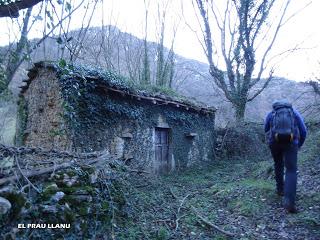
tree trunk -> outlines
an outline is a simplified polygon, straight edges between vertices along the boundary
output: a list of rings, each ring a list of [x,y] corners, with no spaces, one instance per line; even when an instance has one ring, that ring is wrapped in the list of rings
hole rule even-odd
[[[151,77],[150,64],[149,60],[148,45],[146,38],[144,40],[144,50],[142,66],[142,77],[141,81],[143,85],[150,85],[151,83]]]
[[[28,43],[28,26],[32,11],[32,8],[29,8],[26,13],[26,15],[23,21],[23,27],[22,25],[21,35],[16,48],[13,52],[10,53],[10,56],[8,60],[7,67],[5,75],[6,75],[5,86],[5,90],[9,85],[18,69],[23,62],[26,56],[24,51]]]
[[[246,105],[247,102],[245,101],[239,101],[237,102],[233,102],[232,104],[235,110],[235,115],[237,122],[242,122],[244,120]]]

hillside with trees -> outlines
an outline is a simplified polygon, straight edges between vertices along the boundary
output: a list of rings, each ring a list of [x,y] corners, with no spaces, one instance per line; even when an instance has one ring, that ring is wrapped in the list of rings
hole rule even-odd
[[[83,41],[82,46],[82,50],[74,61],[80,64],[96,66],[106,69],[110,69],[127,77],[129,80],[143,84],[141,68],[143,64],[142,56],[143,52],[144,40],[138,38],[130,34],[122,32],[115,26],[105,26],[102,28],[89,28]],[[207,64],[174,54],[174,65],[171,66],[173,74],[170,85],[166,86],[182,94],[219,109],[217,117],[222,126],[233,119],[233,110],[232,105],[219,89],[215,85],[212,81],[209,73]],[[248,108],[246,114],[246,119],[253,122],[262,121],[265,115],[270,109],[272,102],[276,99],[287,98],[301,111],[306,112],[306,117],[312,119],[314,116],[314,110],[309,108],[313,103],[315,96],[312,86],[302,82],[297,82],[283,78],[278,77],[274,77],[266,88],[258,97],[248,104]],[[61,44],[59,36],[46,39],[32,54],[31,58],[34,62],[41,61],[56,61],[60,59],[59,50]],[[14,93],[18,95],[19,87],[23,85],[22,80],[26,78],[26,70],[32,66],[32,62],[26,62],[21,69],[11,84],[11,88]],[[150,72],[150,81],[156,85],[157,65],[157,61],[149,56]],[[153,42],[146,42],[151,56],[157,55],[157,43]],[[69,34],[70,38],[76,39],[82,31],[74,31]],[[164,47],[164,53],[167,57],[171,50]],[[65,60],[71,58],[70,53],[65,52]],[[30,42],[36,42],[39,40],[33,40]],[[2,52],[6,51],[4,46]]]
[[[271,0],[186,1],[164,0],[107,1],[101,0],[0,0],[0,117],[0,239],[7,239],[213,239],[302,239],[313,240],[320,239],[320,74],[308,72],[297,63],[291,66],[312,77],[306,81],[294,81],[281,76],[281,61],[300,51],[305,51],[311,59],[318,49],[298,41],[291,47],[292,39],[283,40],[284,35],[293,36],[287,25],[294,24],[294,36],[303,35],[298,30],[299,16],[318,3]],[[282,192],[277,189],[275,178],[279,178],[279,166],[274,164],[269,140],[279,141],[279,134],[266,134],[263,128],[266,115],[271,111],[273,101],[286,98],[303,117],[307,130],[305,145],[299,146],[304,132],[296,113],[286,106],[291,118],[290,141],[281,151],[287,175],[297,176],[297,195],[294,209],[287,206],[288,186]],[[184,51],[203,52],[205,63],[176,52],[183,43],[187,43]],[[198,44],[188,37],[179,42],[179,35],[187,31],[192,33]],[[298,168],[292,172],[296,153]],[[128,20],[123,27],[121,13]],[[278,48],[285,41],[286,49]],[[274,113],[271,125],[276,124]],[[137,25],[137,16],[142,19]]]

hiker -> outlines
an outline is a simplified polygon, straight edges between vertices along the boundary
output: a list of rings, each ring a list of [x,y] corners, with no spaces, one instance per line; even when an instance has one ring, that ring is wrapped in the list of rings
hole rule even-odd
[[[295,204],[297,181],[297,154],[305,140],[307,132],[306,127],[302,118],[298,111],[292,108],[292,105],[286,100],[277,100],[272,105],[273,110],[267,116],[265,122],[265,131],[268,137],[269,145],[274,162],[274,167],[277,190],[277,194],[280,196],[284,196],[283,201],[284,208],[290,213],[296,213],[297,211]],[[286,168],[285,175],[285,181],[284,178],[284,167]]]

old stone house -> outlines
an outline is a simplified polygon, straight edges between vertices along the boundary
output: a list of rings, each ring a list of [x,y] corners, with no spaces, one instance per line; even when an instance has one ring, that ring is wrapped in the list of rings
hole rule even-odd
[[[39,146],[51,149],[86,151],[107,150],[116,157],[157,173],[169,172],[175,169],[182,169],[189,166],[213,161],[214,131],[214,125],[215,109],[202,106],[186,100],[174,94],[162,94],[156,88],[147,90],[111,72],[99,70],[87,67],[71,66],[64,63],[58,64],[39,62],[30,70],[20,95],[16,141],[18,145]]]

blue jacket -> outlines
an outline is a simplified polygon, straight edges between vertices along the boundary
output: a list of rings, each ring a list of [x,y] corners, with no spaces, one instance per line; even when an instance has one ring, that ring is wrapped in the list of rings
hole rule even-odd
[[[295,117],[295,123],[297,127],[295,128],[294,137],[293,143],[301,147],[306,139],[307,131],[305,124],[302,117],[297,110],[293,110]],[[272,112],[271,112],[267,115],[264,126],[265,133],[269,133],[271,132]],[[274,141],[274,137],[273,139],[272,134],[268,134],[269,145],[270,143],[271,145]]]

